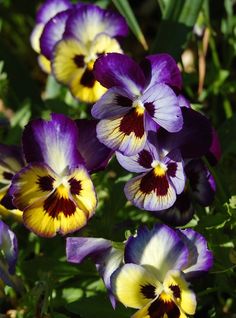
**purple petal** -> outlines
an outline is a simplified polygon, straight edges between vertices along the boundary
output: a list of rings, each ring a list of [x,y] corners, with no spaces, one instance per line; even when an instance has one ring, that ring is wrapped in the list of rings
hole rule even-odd
[[[46,24],[43,30],[42,34],[40,38],[40,43],[41,53],[49,59],[51,59],[54,46],[58,43],[57,42],[61,40],[65,29],[66,22],[72,10],[65,10],[67,11],[60,12],[50,19]]]
[[[165,129],[170,132],[177,132],[182,128],[183,124],[183,120],[181,110],[178,104],[178,100],[175,94],[171,88],[164,84],[156,84],[146,91],[144,93],[141,99],[145,107],[149,114],[155,122]]]
[[[91,109],[92,116],[96,118],[101,119],[112,117],[119,115],[122,115],[129,111],[129,110],[132,106],[133,101],[132,100],[132,96],[130,96],[124,89],[116,88],[118,87],[113,87],[106,92],[93,106],[92,111]]]
[[[95,77],[104,87],[109,88],[116,86],[120,87],[126,90],[132,96],[140,96],[141,92],[145,85],[146,80],[143,73],[141,69],[137,63],[127,56],[122,54],[116,53],[109,53],[102,56],[95,62],[94,69],[94,73]]]
[[[184,95],[180,94],[178,96],[178,103],[180,107],[184,107],[191,108],[190,102],[186,99]]]
[[[105,239],[99,238],[74,237],[68,237],[66,241],[66,249],[67,261],[73,263],[80,263],[87,257],[91,257],[96,260],[96,259],[102,255],[106,255],[108,251],[112,248],[112,244],[111,241]]]
[[[172,226],[181,226],[186,224],[192,219],[194,212],[194,210],[190,200],[189,193],[186,191],[178,195],[176,201],[172,207],[166,210],[160,211],[155,211],[151,213],[153,214],[166,223]]]
[[[95,120],[80,119],[76,121],[79,133],[79,137],[78,148],[80,153],[85,161],[85,165],[87,169],[90,173],[103,169],[106,167],[114,152],[103,144],[97,139],[96,130],[97,121]]]
[[[182,239],[186,245],[189,251],[189,255],[188,262],[187,266],[183,269],[183,271],[186,275],[187,279],[197,276],[202,273],[205,272],[209,271],[210,269],[213,265],[213,255],[211,251],[207,249],[207,242],[204,237],[200,234],[191,229],[186,229],[184,230],[180,230],[180,233],[182,233]]]
[[[137,155],[128,157],[123,155],[120,153],[116,152],[116,157],[120,165],[127,170],[131,172],[141,173],[149,170],[152,169],[152,166],[151,166],[153,159],[151,154],[145,149],[138,153]]]
[[[169,133],[165,130],[161,128],[158,131],[158,135],[159,141],[162,147],[169,151],[176,149],[180,149],[183,158],[191,158],[200,157],[205,154],[206,154],[211,145],[212,139],[212,130],[210,122],[206,117],[199,113],[191,109],[182,106],[183,124],[183,128],[179,132],[173,133]]]
[[[44,162],[55,172],[59,174],[63,173],[63,171],[69,167],[75,167],[79,164],[83,164],[83,160],[77,148],[78,142],[78,130],[75,122],[69,118],[61,114],[52,114],[50,121],[40,119],[31,121],[25,128],[22,139],[25,156],[28,163],[35,162]]]
[[[0,248],[4,253],[4,257],[8,265],[8,269],[10,274],[14,274],[15,270],[15,267],[18,255],[18,248],[17,239],[15,235],[4,222],[0,220]]]
[[[187,165],[186,164],[185,170],[190,183],[191,191],[194,196],[197,200],[202,206],[209,206],[212,202],[213,201],[216,189],[216,185],[213,176],[211,175],[209,170],[207,169],[202,161],[198,159],[190,161]]]
[[[212,129],[213,136],[212,137],[212,142],[209,151],[206,155],[206,156],[208,160],[211,165],[214,165],[220,160],[221,156],[221,147],[219,137],[216,130],[215,130],[213,126]]]
[[[3,183],[9,183],[14,173],[18,172],[24,165],[24,161],[23,157],[22,150],[20,147],[16,146],[0,144],[0,168],[2,176],[1,178],[1,182],[6,181]]]
[[[54,16],[58,13],[68,9],[73,6],[72,5],[69,0],[46,0],[40,7],[38,11],[37,10],[36,20],[37,24],[40,23],[44,23],[44,24],[48,21]]]
[[[144,70],[149,77],[150,77],[150,81],[148,87],[149,88],[158,83],[164,83],[168,85],[178,89],[179,90],[181,90],[182,86],[182,79],[180,71],[175,61],[170,55],[166,54],[154,54],[156,55],[151,55],[146,57],[144,61],[141,65]]]
[[[178,234],[174,230],[167,226],[162,224],[156,224],[152,230],[150,230],[146,227],[141,227],[139,228],[136,236],[130,236],[126,244],[125,251],[125,263],[134,263],[140,265],[150,265],[154,267],[157,271],[159,276],[159,280],[162,281],[169,270],[177,269],[181,270],[182,268],[186,266],[188,259],[188,250],[185,245],[181,240]]]
[[[88,4],[81,7],[75,11],[68,21],[66,28],[65,35],[67,37],[74,37],[85,44],[91,41],[93,41],[96,36],[101,33],[104,33],[111,37],[122,36],[126,36],[128,33],[128,27],[126,22],[124,18],[119,14],[111,11],[105,10],[95,5]]]

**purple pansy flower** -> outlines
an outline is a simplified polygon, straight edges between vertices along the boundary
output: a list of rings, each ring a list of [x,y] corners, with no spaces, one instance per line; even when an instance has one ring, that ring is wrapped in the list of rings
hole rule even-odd
[[[157,140],[157,135],[153,132],[149,132],[148,140],[143,150],[134,156],[127,157],[117,152],[116,155],[119,162],[124,168],[131,172],[142,173],[142,174],[128,181],[125,187],[125,192],[127,199],[131,201],[136,206],[142,209],[153,211],[163,210],[173,205],[176,199],[176,195],[181,193],[184,189],[185,183],[185,177],[182,159],[179,151],[175,150],[169,153],[165,153],[165,151],[159,147]]]
[[[168,54],[159,54],[147,57],[144,62],[139,65],[126,55],[115,53],[110,53],[99,58],[96,62],[94,68],[94,74],[96,79],[105,87],[109,89],[96,104],[92,107],[92,115],[100,120],[97,126],[97,131],[98,139],[111,149],[118,151],[128,156],[134,155],[141,151],[144,147],[147,139],[147,132],[150,130],[155,130],[160,126],[170,132],[177,132],[182,128],[183,122],[182,115],[176,94],[171,87],[180,89],[182,84],[179,70],[174,60]]]
[[[180,318],[195,314],[196,306],[196,298],[194,292],[190,289],[187,280],[207,271],[212,267],[213,259],[212,254],[207,248],[206,240],[198,233],[191,229],[183,230],[174,230],[165,225],[155,225],[153,229],[149,230],[145,227],[139,228],[136,236],[131,236],[128,240],[125,247],[124,265],[116,270],[111,277],[111,285],[114,296],[122,303],[126,306],[138,309],[132,318],[161,318],[166,316]]]

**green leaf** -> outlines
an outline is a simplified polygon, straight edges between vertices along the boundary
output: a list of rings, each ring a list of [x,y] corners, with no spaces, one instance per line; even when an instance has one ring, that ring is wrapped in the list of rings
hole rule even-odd
[[[132,9],[128,1],[129,0],[113,0],[114,5],[115,5],[121,14],[125,17],[127,22],[129,26],[132,31],[144,48],[146,51],[148,48],[148,44],[147,46],[146,40],[137,21]]]
[[[203,0],[181,0],[177,1],[168,1],[164,10],[163,16],[163,20],[160,25],[157,35],[153,43],[152,52],[165,52],[170,54],[178,60],[186,43],[189,34],[198,18],[198,15],[202,7]]]

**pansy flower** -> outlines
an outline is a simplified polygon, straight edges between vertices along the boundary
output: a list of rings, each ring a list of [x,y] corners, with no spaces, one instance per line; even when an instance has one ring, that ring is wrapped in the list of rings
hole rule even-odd
[[[107,52],[122,52],[119,44],[115,37],[119,37],[127,35],[128,29],[127,25],[123,17],[116,13],[111,12],[94,5],[84,5],[73,11],[67,20],[63,39],[55,46],[53,54],[52,63],[53,73],[58,81],[68,86],[74,97],[82,101],[91,103],[98,100],[106,90],[100,83],[95,80],[93,73],[93,66],[96,59],[103,54]],[[50,33],[49,29],[47,32]]]
[[[40,7],[37,13],[36,18],[36,24],[31,34],[30,39],[32,48],[39,54],[38,60],[39,64],[43,71],[47,73],[51,72],[50,60],[48,54],[45,54],[45,52],[42,52],[41,45],[40,40],[41,42],[41,37],[44,32],[45,25],[50,21],[49,27],[54,23],[57,29],[56,34],[53,30],[52,35],[53,40],[58,41],[64,32],[63,27],[64,21],[67,14],[61,12],[65,12],[73,6],[68,0],[46,0]],[[62,13],[61,15],[57,15],[58,13]]]
[[[144,227],[139,228],[136,236],[131,236],[126,243],[124,260],[125,264],[114,272],[111,277],[112,292],[117,299],[126,306],[139,309],[131,318],[160,318],[167,317],[184,318],[195,313],[196,309],[196,298],[194,292],[190,289],[188,280],[204,272],[206,272],[212,267],[213,259],[212,254],[207,248],[206,240],[198,233],[191,229],[183,230],[174,230],[164,225],[156,225],[151,231]]]
[[[148,56],[140,66],[128,56],[116,53],[111,53],[103,56],[98,59],[95,64],[94,69],[95,78],[105,87],[109,89],[96,104],[92,107],[92,115],[100,121],[97,127],[97,133],[99,140],[112,149],[120,152],[127,156],[132,156],[143,150],[147,139],[147,132],[150,130],[157,130],[158,127],[162,127],[169,132],[177,132],[182,128],[183,122],[182,115],[177,96],[172,88],[180,89],[182,84],[180,72],[173,58],[166,54],[160,54]]]
[[[128,157],[117,152],[116,155],[119,162],[125,169],[132,172],[141,173],[139,176],[133,178],[126,183],[124,191],[128,200],[141,209],[152,211],[156,211],[165,209],[173,205],[176,199],[176,195],[181,193],[184,189],[185,183],[185,176],[183,168],[183,162],[179,151],[175,150],[167,154],[159,147],[156,134],[153,132],[149,132],[148,140],[143,150],[136,155]]]
[[[48,237],[54,236],[58,232],[64,235],[77,230],[84,226],[89,218],[94,214],[97,201],[93,183],[85,166],[85,162],[78,150],[78,145],[79,139],[77,126],[75,122],[63,115],[53,114],[51,120],[47,121],[41,119],[30,122],[26,127],[23,133],[23,148],[26,160],[29,164],[14,176],[12,183],[10,192],[13,197],[13,204],[19,209],[23,211],[23,220],[26,226],[38,235]]]

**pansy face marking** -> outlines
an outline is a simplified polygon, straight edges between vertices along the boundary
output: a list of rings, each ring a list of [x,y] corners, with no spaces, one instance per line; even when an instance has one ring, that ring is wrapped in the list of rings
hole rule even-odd
[[[97,201],[92,181],[84,165],[83,159],[78,151],[78,132],[76,123],[63,115],[59,115],[53,114],[51,121],[37,120],[31,122],[25,129],[23,136],[23,145],[26,158],[29,164],[18,173],[13,179],[11,190],[13,197],[13,202],[16,207],[23,211],[23,220],[26,226],[38,235],[48,237],[54,236],[58,232],[64,235],[79,229],[84,226],[89,218],[93,215]]]

